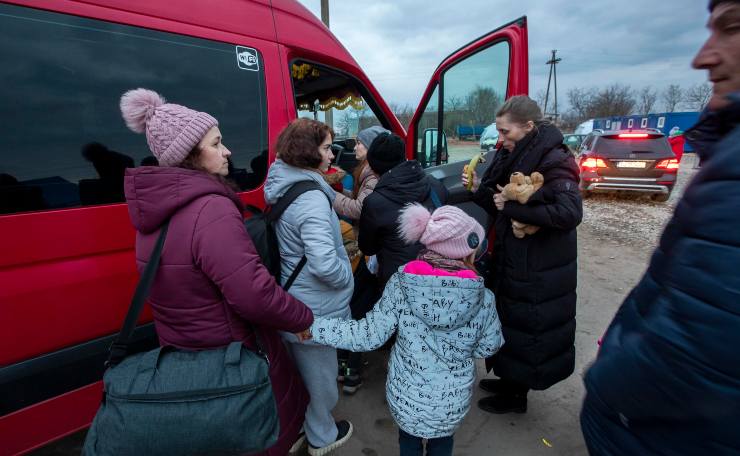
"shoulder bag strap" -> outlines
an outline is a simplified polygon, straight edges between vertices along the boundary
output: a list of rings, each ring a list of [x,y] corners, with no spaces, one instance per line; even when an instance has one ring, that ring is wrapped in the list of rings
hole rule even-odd
[[[111,345],[108,358],[106,362],[106,366],[113,366],[119,363],[125,358],[128,352],[128,346],[139,316],[142,310],[158,267],[164,242],[167,234],[169,223],[169,219],[162,227],[148,263],[144,271],[139,280],[122,328],[113,344]]]

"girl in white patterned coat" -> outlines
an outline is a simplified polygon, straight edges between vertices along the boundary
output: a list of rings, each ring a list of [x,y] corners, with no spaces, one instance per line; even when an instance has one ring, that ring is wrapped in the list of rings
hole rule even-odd
[[[475,377],[475,358],[485,358],[497,352],[503,342],[493,294],[485,288],[473,265],[476,253],[483,250],[484,230],[475,220],[456,207],[443,205],[432,213],[417,203],[403,209],[399,220],[401,235],[409,243],[419,241],[425,246],[418,259],[401,266],[389,281],[379,302],[362,321],[317,318],[310,330],[315,342],[353,351],[369,351],[379,347],[397,330],[397,339],[390,356],[386,393],[391,412],[399,427],[399,443],[402,456],[423,454],[422,439],[427,439],[427,455],[452,455],[453,435],[469,409]]]

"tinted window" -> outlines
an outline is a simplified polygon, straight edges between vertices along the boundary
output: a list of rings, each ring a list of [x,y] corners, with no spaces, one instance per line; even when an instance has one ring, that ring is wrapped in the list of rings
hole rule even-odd
[[[661,137],[650,139],[624,139],[604,137],[598,138],[594,150],[595,152],[615,156],[627,156],[634,152],[650,152],[672,154],[670,146],[665,137]]]
[[[210,113],[219,120],[225,143],[232,152],[232,177],[242,189],[255,188],[265,179],[267,161],[266,110],[262,59],[257,51],[228,44],[8,5],[0,5],[0,101],[0,116],[3,126],[3,147],[0,153],[0,213],[62,208],[123,201],[122,179],[125,168],[156,163],[147,146],[145,136],[128,130],[119,111],[120,96],[128,89],[143,87],[158,91],[169,101]]]

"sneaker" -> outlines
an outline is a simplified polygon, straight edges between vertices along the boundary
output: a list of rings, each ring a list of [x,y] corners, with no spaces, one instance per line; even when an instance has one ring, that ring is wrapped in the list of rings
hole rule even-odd
[[[345,444],[351,436],[353,431],[353,426],[349,421],[344,420],[336,422],[338,433],[335,441],[323,447],[318,448],[313,446],[309,443],[308,450],[308,454],[311,456],[321,456],[326,455]]]
[[[337,381],[341,383],[345,381],[345,379],[347,372],[348,367],[347,366],[347,360],[339,360],[338,366],[338,370]]]
[[[298,438],[291,447],[289,451],[289,455],[290,454],[298,453],[302,448],[306,446],[307,440],[305,434],[305,432],[301,432],[298,437]]]
[[[352,395],[362,386],[363,382],[362,377],[358,374],[349,374],[344,377],[343,393],[348,395]]]
[[[526,394],[497,394],[497,395],[486,397],[479,400],[478,403],[479,408],[487,412],[495,414],[520,413],[526,413],[527,409],[527,398]]]

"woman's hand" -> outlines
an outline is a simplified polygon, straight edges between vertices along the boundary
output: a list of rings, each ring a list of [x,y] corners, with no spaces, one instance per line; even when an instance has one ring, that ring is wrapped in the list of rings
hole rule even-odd
[[[312,339],[312,335],[310,331],[310,329],[307,329],[303,331],[298,333],[294,333],[295,335],[299,340],[301,342],[311,339]]]
[[[496,193],[493,197],[494,203],[498,211],[503,210],[504,206],[504,205],[507,200],[502,193]],[[503,188],[499,185],[497,185],[497,189],[501,192],[503,191]]]
[[[478,189],[481,183],[476,171],[473,171],[472,175],[473,179],[473,184],[470,190],[472,192],[476,192]],[[463,168],[462,179],[462,184],[466,189],[470,181],[468,176],[467,169],[467,165]]]

